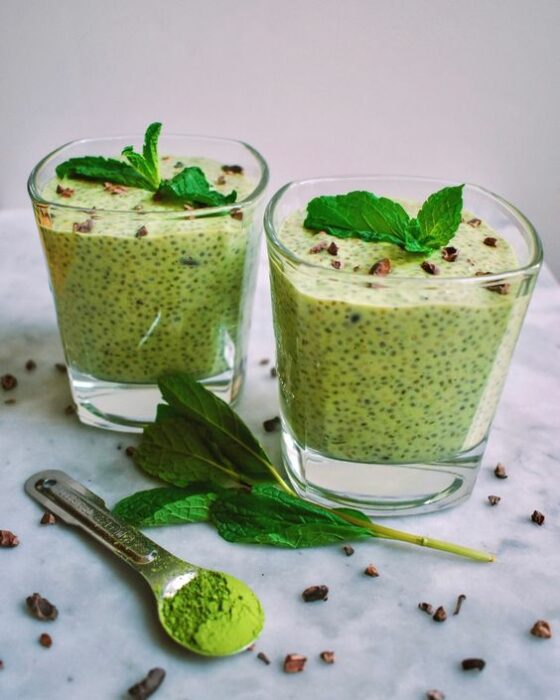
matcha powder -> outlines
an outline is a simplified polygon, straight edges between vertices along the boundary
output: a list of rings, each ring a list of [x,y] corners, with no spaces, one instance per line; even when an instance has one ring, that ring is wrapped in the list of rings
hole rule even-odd
[[[175,639],[194,651],[202,654],[219,656],[236,653],[253,642],[258,636],[264,624],[264,612],[258,599],[247,585],[235,578],[224,573],[205,570],[201,570],[193,580],[179,589],[175,595],[164,599],[161,605],[161,617],[165,627]]]

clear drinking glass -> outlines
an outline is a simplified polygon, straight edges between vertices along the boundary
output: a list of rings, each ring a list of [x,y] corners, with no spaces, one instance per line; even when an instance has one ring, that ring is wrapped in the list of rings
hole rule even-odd
[[[156,384],[157,377],[171,371],[187,371],[227,402],[234,402],[244,377],[250,306],[254,290],[263,195],[268,179],[268,168],[260,153],[243,142],[216,138],[178,135],[160,137],[159,152],[178,158],[205,158],[242,167],[245,176],[251,179],[252,192],[232,205],[188,210],[174,208],[149,210],[96,209],[72,206],[72,198],[43,196],[45,186],[54,175],[56,166],[69,158],[88,155],[117,156],[129,143],[141,150],[142,139],[135,136],[79,140],[68,144],[47,155],[32,171],[28,185],[47,262],[73,397],[81,422],[109,429],[136,432],[153,419],[160,394]],[[90,221],[90,230],[77,231],[75,226]]]
[[[283,222],[294,210],[304,210],[312,197],[364,190],[395,199],[423,202],[430,194],[451,183],[421,178],[372,176],[316,179],[288,184],[275,194],[265,212],[281,405],[283,461],[294,486],[304,496],[327,505],[356,506],[376,515],[427,512],[456,504],[471,495],[510,361],[542,260],[541,244],[532,225],[515,207],[483,188],[468,184],[464,189],[464,208],[486,222],[513,246],[519,262],[518,268],[494,275],[451,278],[379,277],[323,267],[302,261],[282,244],[277,234]]]

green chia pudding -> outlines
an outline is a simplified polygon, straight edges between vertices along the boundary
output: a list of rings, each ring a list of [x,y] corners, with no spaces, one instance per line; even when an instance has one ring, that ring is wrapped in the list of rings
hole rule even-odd
[[[516,285],[494,284],[484,288],[481,282],[441,285],[442,278],[469,277],[488,272],[499,273],[519,267],[513,248],[485,223],[464,210],[461,223],[449,245],[458,251],[456,258],[440,249],[427,256],[410,253],[391,243],[367,242],[354,238],[344,239],[304,229],[305,211],[296,211],[286,218],[278,232],[279,242],[304,262],[321,268],[298,265],[271,253],[271,277],[282,407],[284,418],[300,446],[338,459],[384,463],[442,460],[474,447],[485,438],[497,404],[517,335],[528,303],[528,294],[518,295]],[[373,264],[388,257],[392,266],[388,275],[370,274]],[[413,217],[420,206],[402,203]],[[408,284],[398,284],[398,278],[412,278]],[[436,270],[421,265],[424,261],[435,264]]]
[[[111,382],[154,383],[159,374],[169,371],[186,371],[199,378],[215,376],[231,368],[246,325],[243,297],[257,245],[253,231],[252,208],[247,206],[223,216],[197,216],[181,203],[154,201],[153,193],[137,188],[55,177],[46,184],[41,194],[43,199],[69,207],[38,205],[37,215],[49,269],[61,333],[69,366],[83,374]],[[233,172],[212,159],[165,156],[159,159],[162,177],[169,179],[186,167],[199,166],[215,190],[225,194],[235,189],[240,203],[253,191],[255,184],[241,172]],[[86,207],[89,211],[74,210],[70,207]]]

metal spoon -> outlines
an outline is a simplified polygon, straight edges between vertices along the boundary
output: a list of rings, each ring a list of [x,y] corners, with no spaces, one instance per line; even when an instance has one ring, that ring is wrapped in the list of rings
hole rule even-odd
[[[101,498],[60,470],[46,470],[34,474],[25,482],[25,492],[67,524],[78,526],[106,547],[143,576],[155,595],[160,622],[169,636],[183,646],[196,653],[208,656],[226,656],[242,651],[255,641],[263,628],[264,616],[259,600],[251,589],[242,582],[227,574],[221,574],[229,582],[235,583],[237,591],[243,594],[246,609],[255,612],[250,639],[240,639],[239,628],[233,636],[237,640],[232,643],[226,631],[229,623],[231,633],[237,624],[235,620],[225,618],[223,622],[224,638],[220,644],[220,649],[210,648],[205,641],[188,643],[183,639],[177,638],[174,630],[167,624],[162,611],[164,601],[176,594],[178,590],[191,584],[202,571],[208,571],[180,559],[166,551],[135,528],[115,517],[107,508]]]

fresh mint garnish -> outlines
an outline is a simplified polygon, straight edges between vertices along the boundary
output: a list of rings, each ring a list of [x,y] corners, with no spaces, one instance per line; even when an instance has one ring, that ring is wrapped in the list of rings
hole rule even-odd
[[[158,141],[162,126],[158,121],[148,126],[145,134],[142,154],[137,153],[132,146],[126,146],[121,154],[127,161],[97,156],[88,156],[72,158],[56,166],[56,174],[60,178],[82,179],[113,183],[120,185],[138,188],[154,192],[154,198],[167,199],[190,204],[214,207],[230,204],[236,202],[237,194],[235,190],[226,195],[212,189],[202,170],[198,167],[187,167],[170,179],[161,179],[158,150]]]
[[[136,153],[132,146],[128,146],[123,149],[122,154],[129,162],[132,167],[141,175],[148,184],[146,188],[152,191],[157,191],[161,181],[157,148],[158,141],[162,126],[161,123],[156,122],[149,125],[146,130],[142,154]]]
[[[318,546],[370,538],[373,534],[370,529],[347,522],[334,512],[303,500],[297,496],[282,491],[274,485],[264,484],[252,488],[251,492],[235,489],[228,490],[221,496],[213,501],[209,509],[210,520],[216,527],[219,535],[229,542],[266,544],[279,547],[298,548]],[[371,524],[368,518],[366,523]]]
[[[462,190],[464,186],[460,185],[443,189],[431,195],[424,203],[416,218],[411,218],[402,205],[390,199],[364,191],[355,191],[344,195],[322,196],[315,198],[308,203],[307,215],[303,225],[308,229],[325,231],[330,234],[342,238],[356,237],[366,241],[385,242],[395,244],[410,252],[424,254],[446,245],[456,232],[461,220],[462,204]]]
[[[148,473],[176,486],[202,490],[198,492],[210,501],[208,516],[222,537],[230,541],[260,543],[286,547],[299,547],[321,545],[370,536],[403,541],[446,551],[481,561],[493,561],[489,554],[385,527],[371,522],[364,513],[347,508],[330,509],[302,500],[285,481],[248,427],[228,405],[187,374],[174,374],[160,378],[158,385],[167,404],[159,407],[155,423],[145,429],[139,446],[134,455],[135,463]],[[168,516],[168,522],[176,522],[180,517],[180,498],[174,490],[169,497],[173,505],[171,515],[164,512],[165,494],[159,488],[157,494],[137,496],[143,505],[153,498],[159,515],[149,521],[162,525]],[[189,501],[193,494],[187,493],[185,506],[186,522],[191,516]],[[215,486],[216,482],[234,487],[223,490]],[[138,515],[127,506],[132,522]],[[201,486],[195,482],[211,482],[212,486]],[[138,506],[142,518],[146,517]]]
[[[199,167],[194,166],[185,168],[179,173],[169,180],[164,180],[158,190],[158,195],[165,199],[176,200],[196,204],[214,207],[230,204],[235,202],[238,194],[235,190],[226,195],[211,189],[209,184],[203,172]]]
[[[113,512],[123,520],[137,527],[150,527],[180,523],[190,523],[207,521],[209,517],[209,509],[211,504],[218,496],[216,488],[211,484],[201,482],[191,484],[188,488],[168,487],[158,488],[142,491],[134,494],[123,499],[114,507]]]
[[[56,173],[59,178],[82,179],[111,183],[144,189],[149,189],[148,184],[143,177],[133,168],[123,161],[97,156],[74,157],[56,166]]]

